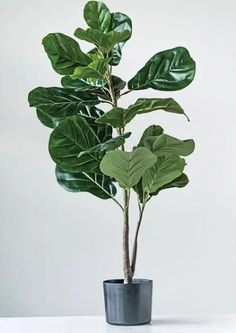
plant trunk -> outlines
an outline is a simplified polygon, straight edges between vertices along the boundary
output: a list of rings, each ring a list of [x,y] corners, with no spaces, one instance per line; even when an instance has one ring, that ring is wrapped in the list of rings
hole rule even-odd
[[[124,216],[123,235],[123,261],[124,279],[124,283],[131,283],[132,281],[132,277],[130,264],[129,247],[129,192],[128,190],[124,190]]]

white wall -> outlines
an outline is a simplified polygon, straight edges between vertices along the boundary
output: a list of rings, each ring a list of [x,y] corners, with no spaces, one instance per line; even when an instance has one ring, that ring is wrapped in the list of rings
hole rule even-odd
[[[145,127],[153,123],[161,124],[168,133],[184,139],[193,137],[196,142],[196,152],[188,161],[187,172],[191,181],[189,187],[164,192],[148,206],[142,229],[137,270],[137,276],[154,278],[155,282],[154,297],[154,313],[165,314],[236,312],[236,219],[235,206],[236,164],[235,141],[236,112],[234,98],[235,94],[236,46],[235,42],[236,26],[236,4],[234,0],[175,0],[121,1],[107,0],[112,11],[123,11],[132,18],[134,26],[133,38],[124,47],[124,59],[115,73],[128,80],[155,52],[180,45],[187,46],[197,63],[197,75],[194,83],[184,91],[165,93],[150,90],[128,95],[123,102],[124,107],[139,97],[172,96],[181,104],[192,120],[189,124],[184,117],[159,112],[137,117],[130,129],[134,129],[134,139],[129,140],[132,145]],[[78,0],[17,0],[0,1],[1,24],[1,45],[0,134],[1,138],[0,193],[0,316],[103,314],[103,303],[101,283],[104,278],[122,277],[122,261],[121,244],[122,222],[119,210],[112,202],[100,200],[88,194],[71,194],[58,187],[54,177],[54,165],[47,151],[47,144],[50,131],[38,122],[34,110],[28,107],[27,92],[37,86],[54,86],[59,84],[59,76],[53,71],[41,45],[41,39],[49,32],[63,32],[72,36],[75,28],[83,25],[82,10],[86,1]]]

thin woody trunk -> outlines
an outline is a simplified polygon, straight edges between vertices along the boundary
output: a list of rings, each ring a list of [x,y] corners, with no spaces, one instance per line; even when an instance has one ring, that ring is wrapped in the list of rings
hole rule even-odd
[[[134,241],[132,253],[131,269],[131,273],[132,277],[134,276],[136,264],[137,255],[138,239],[139,232],[142,220],[144,210],[145,206],[145,203],[140,211],[140,214],[136,230]]]
[[[123,235],[123,261],[124,279],[124,283],[128,283],[132,282],[132,276],[130,264],[129,247],[129,191],[125,190],[124,191],[124,216]]]

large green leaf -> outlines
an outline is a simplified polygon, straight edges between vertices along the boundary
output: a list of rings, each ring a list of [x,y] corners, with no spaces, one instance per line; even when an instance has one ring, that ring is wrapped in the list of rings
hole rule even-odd
[[[99,1],[90,1],[85,5],[84,10],[84,16],[85,20],[87,23],[91,28],[99,30],[103,32],[108,32],[109,30],[111,19],[111,15],[109,10],[105,4],[103,2]]]
[[[194,77],[195,73],[195,62],[191,57],[187,49],[183,47],[177,47],[172,49],[171,49],[160,52],[154,55],[145,65],[128,83],[129,89],[136,90],[151,88],[158,90],[171,91],[183,89],[191,83]]]
[[[56,175],[58,183],[65,189],[71,192],[88,192],[102,199],[109,199],[115,196],[116,192],[116,189],[110,178],[106,176],[101,174],[89,173],[70,173],[57,166],[56,169]]]
[[[78,92],[72,89],[61,88],[55,87],[48,88],[38,87],[30,92],[28,98],[30,105],[39,109],[50,116],[59,118],[64,117],[71,116],[79,112],[81,108],[85,105],[94,105],[99,103],[98,98],[94,95],[88,93]]]
[[[100,168],[103,173],[111,177],[116,179],[121,187],[126,188],[130,188],[137,184],[140,179],[147,169],[151,167],[156,161],[157,157],[148,150],[149,149],[143,148],[139,148],[132,152],[118,151],[110,151],[106,153],[102,160],[100,164]]]
[[[77,91],[88,92],[96,93],[96,95],[106,100],[111,100],[111,96],[107,90],[109,88],[107,82],[104,80],[99,80],[93,81],[86,79],[72,79],[71,76],[66,76],[62,78],[61,82],[63,87],[69,88],[73,89]],[[115,95],[118,97],[120,96],[120,91],[125,87],[126,83],[127,82],[123,81],[121,78],[112,75],[111,78]]]
[[[159,194],[159,192],[165,189],[174,188],[174,187],[179,188],[185,187],[189,182],[187,175],[183,173],[184,174],[182,174],[170,182],[158,188],[159,189],[155,192],[151,193],[151,196],[154,196]],[[133,188],[137,193],[139,197],[140,202],[143,202],[144,198],[144,193],[142,185],[142,178]]]
[[[186,174],[181,174],[181,175],[170,182],[166,184],[161,187],[155,192],[151,194],[153,196],[159,194],[159,192],[165,189],[176,188],[182,188],[186,186],[189,182],[189,180]]]
[[[181,175],[183,171],[185,164],[185,160],[180,158],[179,156],[173,155],[167,156],[157,157],[157,162],[150,168],[145,172],[142,178],[142,185],[143,191],[150,194],[155,192],[163,186],[169,183]]]
[[[118,44],[125,41],[129,38],[130,34],[129,30],[125,30],[121,32],[111,31],[107,33],[104,33],[98,30],[93,29],[89,28],[85,30],[80,28],[77,28],[74,34],[78,39],[84,40],[95,45],[103,54],[107,54]]]
[[[88,123],[85,118],[77,115],[68,118],[62,122],[59,123],[51,135],[49,143],[49,150],[53,160],[67,171],[70,172],[83,172],[100,173],[99,165],[102,158],[107,150],[115,149],[124,144],[125,140],[130,134],[130,132],[112,139],[111,134],[105,127],[100,128],[97,124],[91,124],[91,116]]]
[[[63,87],[73,89],[77,91],[88,92],[93,92],[102,91],[102,88],[106,86],[107,83],[106,80],[102,79],[96,80],[83,79],[74,79],[70,76],[66,76],[62,78],[61,83]]]
[[[191,139],[187,140],[183,140],[183,141],[173,137],[166,134],[162,134],[158,136],[153,136],[145,138],[139,146],[142,146],[147,148],[156,155],[160,157],[161,156],[166,156],[176,154],[174,155],[186,156],[190,155],[194,150],[195,145],[193,140]]]
[[[180,106],[174,99],[170,98],[163,99],[155,98],[139,98],[135,104],[131,105],[126,109],[116,107],[104,114],[101,118],[96,121],[99,123],[107,123],[114,127],[123,127],[133,119],[137,114],[141,114],[151,112],[157,110],[162,110],[173,113],[184,114],[183,110]]]
[[[118,148],[125,143],[125,139],[129,137],[132,134],[129,132],[124,134],[108,140],[89,149],[85,151],[82,151],[78,156],[78,162],[86,163],[86,161],[88,161],[92,167],[93,172],[95,169],[95,164],[96,166],[96,170],[99,170],[100,172],[99,165],[106,151],[114,150]],[[89,169],[90,171],[90,166]]]
[[[43,111],[39,109],[36,110],[37,116],[38,118],[43,125],[50,128],[54,128],[62,121],[66,119],[63,117],[59,118],[53,117],[49,115]]]
[[[51,62],[52,66],[57,73],[64,75],[72,74],[75,68],[79,66],[87,66],[91,61],[90,57],[81,51],[79,44],[73,39],[61,33],[51,33],[44,37],[42,43],[47,54]]]
[[[105,59],[102,59],[96,60],[91,63],[86,67],[77,67],[75,70],[73,75],[71,75],[72,79],[83,79],[91,81],[89,82],[96,83],[98,79],[99,80],[105,80],[106,78],[106,73],[108,68],[108,64],[110,60],[109,58]]]
[[[97,163],[92,156],[90,160],[86,159],[85,164],[83,159],[78,162],[78,155],[83,151],[85,151],[96,145],[100,143],[98,138],[87,122],[83,117],[76,115],[68,118],[58,124],[51,134],[49,142],[49,151],[52,158],[58,165],[64,169],[69,172],[79,172],[97,170]]]
[[[122,42],[118,43],[113,49],[111,52],[112,56],[112,59],[110,63],[112,65],[118,65],[121,59],[122,55],[122,49],[126,41],[131,38],[132,32],[132,22],[130,18],[126,15],[122,13],[118,12],[111,14],[111,25],[110,30],[113,30],[117,32],[128,31],[129,31],[129,36],[127,36],[127,39]]]
[[[158,125],[152,125],[150,126],[144,130],[144,131],[142,135],[139,143],[138,146],[143,146],[143,142],[146,138],[150,137],[155,136],[155,137],[161,135],[163,132],[164,131],[162,127]]]

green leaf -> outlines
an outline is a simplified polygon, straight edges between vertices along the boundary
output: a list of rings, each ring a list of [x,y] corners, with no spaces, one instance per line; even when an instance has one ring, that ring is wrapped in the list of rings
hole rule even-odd
[[[59,123],[57,127],[52,131],[49,142],[49,151],[52,158],[58,165],[64,169],[69,172],[79,172],[97,170],[97,163],[92,157],[90,161],[86,160],[86,164],[84,161],[78,161],[78,155],[83,151],[87,150],[96,145],[100,143],[98,138],[87,122],[82,116],[74,115]]]
[[[49,88],[38,87],[30,92],[28,98],[30,106],[37,107],[35,108],[39,109],[50,116],[59,118],[64,117],[71,116],[79,112],[81,108],[85,105],[94,105],[99,103],[98,98],[94,95],[88,93],[76,92],[75,90],[71,89],[53,87]]]
[[[95,121],[99,124],[108,124],[115,128],[122,128],[125,126],[125,122],[124,117],[125,109],[118,107],[114,107],[109,111],[105,113],[98,119]]]
[[[57,73],[64,75],[72,74],[75,68],[79,66],[87,66],[91,61],[90,57],[81,51],[79,44],[73,39],[61,33],[51,33],[44,37],[42,43],[47,54],[51,62],[52,66]]]
[[[107,83],[106,80],[102,79],[96,80],[82,79],[74,79],[70,76],[66,76],[62,78],[61,83],[63,87],[73,89],[77,91],[88,92],[95,92],[102,91],[101,87],[102,88],[105,87]]]
[[[143,146],[143,142],[146,138],[150,137],[155,136],[155,137],[161,135],[163,132],[164,131],[162,127],[157,125],[152,125],[150,126],[146,129],[145,130],[142,135],[139,143],[138,146]]]
[[[103,54],[107,54],[118,44],[125,41],[129,38],[130,34],[128,30],[123,31],[121,32],[111,31],[107,33],[104,33],[98,30],[91,29],[89,28],[85,30],[80,28],[77,28],[74,34],[78,39],[84,40],[97,46],[97,47]]]
[[[186,186],[189,182],[189,180],[186,174],[183,173],[183,174],[176,178],[170,182],[166,184],[159,188],[156,192],[152,193],[152,196],[159,194],[160,191],[165,189],[174,188],[182,188]]]
[[[151,152],[160,157],[161,156],[166,156],[176,154],[174,155],[186,156],[190,155],[194,150],[195,146],[194,141],[191,139],[182,141],[166,134],[162,134],[158,136],[153,136],[145,138],[139,146],[142,146],[148,148]]]
[[[65,118],[59,118],[53,117],[49,115],[43,111],[39,109],[36,110],[37,116],[38,118],[43,125],[50,128],[55,128],[60,122],[61,121],[65,120]]]
[[[122,128],[134,118],[138,114],[148,113],[157,110],[162,110],[173,113],[184,114],[183,110],[180,106],[174,99],[170,98],[163,99],[153,98],[139,98],[135,104],[131,105],[126,109],[116,107],[104,114],[97,122],[100,123],[107,123],[114,127],[118,127]]]
[[[104,80],[106,72],[107,72],[108,64],[110,60],[109,58],[105,59],[95,60],[86,67],[77,67],[75,70],[73,75],[71,75],[72,79],[83,79],[91,81],[92,85],[95,81],[96,84],[96,80]]]
[[[145,65],[128,83],[129,89],[136,90],[151,88],[153,89],[167,91],[173,91],[182,89],[189,85],[192,81],[194,77],[195,73],[195,62],[191,57],[187,49],[183,47],[178,47],[160,52],[153,56]]]
[[[138,114],[148,113],[154,111],[159,110],[163,110],[167,112],[179,114],[185,114],[183,110],[179,104],[172,98],[139,98],[135,103],[135,104],[129,106],[127,110],[125,112],[125,123],[129,122]]]
[[[104,156],[106,151],[114,150],[118,148],[125,143],[125,139],[129,137],[132,134],[129,132],[122,135],[112,138],[107,141],[97,145],[85,151],[82,151],[78,156],[78,162],[82,164],[86,163],[88,161],[93,167],[93,171],[94,169],[94,165],[96,165],[96,170],[99,170],[100,172],[99,165],[101,161]]]
[[[143,191],[150,194],[155,192],[163,186],[169,183],[173,180],[181,175],[183,171],[185,164],[185,160],[180,158],[179,156],[173,155],[167,156],[157,157],[157,162],[150,168],[145,172],[142,178],[142,185]]]
[[[140,179],[147,169],[151,167],[156,161],[156,156],[149,151],[145,148],[139,148],[132,152],[118,151],[110,151],[106,153],[102,160],[100,164],[100,168],[103,173],[111,177],[116,179],[121,187],[126,188],[130,188],[137,184]]]
[[[111,18],[111,26],[110,30],[117,31],[115,32],[129,31],[129,35],[126,40],[116,45],[111,52],[112,56],[112,59],[110,63],[112,65],[118,65],[121,59],[122,55],[122,49],[126,41],[131,38],[132,32],[132,22],[130,18],[126,15],[122,13],[118,12],[114,13],[112,13]]]
[[[109,93],[106,89],[110,88],[105,80],[100,80],[92,81],[88,79],[72,79],[71,76],[66,76],[62,78],[61,82],[63,87],[69,88],[73,89],[77,91],[88,92],[96,93],[96,95],[103,99],[107,100],[111,100]],[[125,81],[124,81],[120,78],[116,76],[111,76],[111,78],[115,95],[118,97],[120,96],[120,91],[125,87],[126,83]]]
[[[57,166],[56,169],[56,175],[58,183],[66,190],[72,192],[88,192],[102,199],[109,199],[115,196],[116,192],[116,188],[109,177],[101,174],[89,173],[70,173]]]
[[[98,1],[90,1],[85,5],[84,10],[84,16],[85,20],[87,23],[91,28],[99,30],[103,32],[108,32],[109,30],[111,19],[111,15],[109,10],[106,5],[102,2]]]

